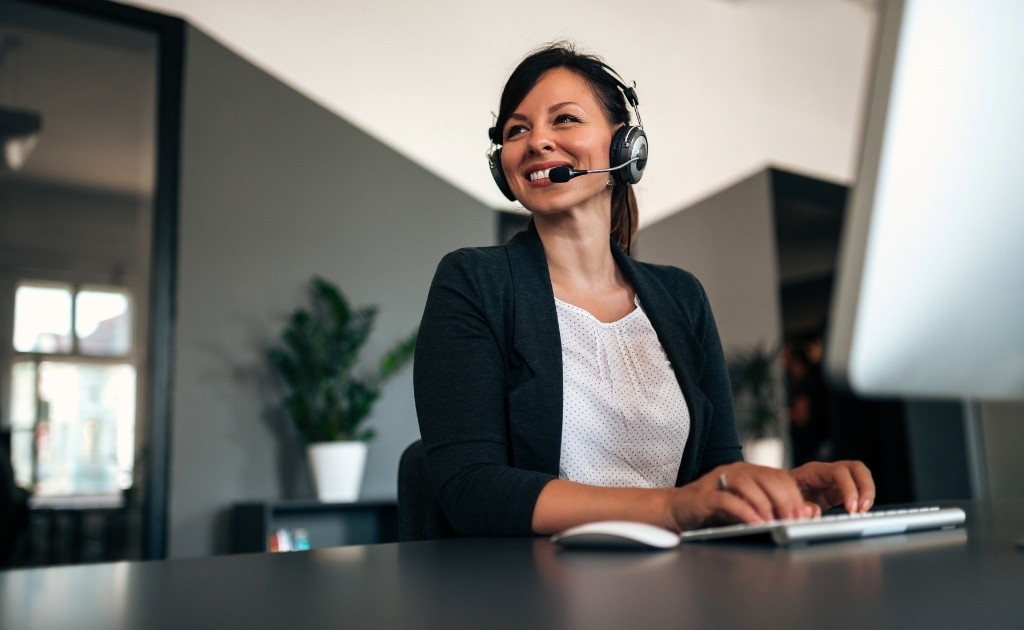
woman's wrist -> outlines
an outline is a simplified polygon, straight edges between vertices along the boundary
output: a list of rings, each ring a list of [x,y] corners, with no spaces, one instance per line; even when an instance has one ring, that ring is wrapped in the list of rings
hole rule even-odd
[[[675,504],[678,499],[677,495],[685,491],[681,488],[667,488],[655,490],[652,499],[655,506],[655,514],[659,515],[657,524],[660,526],[675,532],[680,532],[684,529],[680,525],[675,510]]]
[[[544,535],[556,532],[575,525],[602,520],[632,520],[652,524],[674,531],[681,531],[674,506],[679,502],[678,494],[685,491],[678,488],[656,488],[652,489],[593,487],[562,480],[554,480],[545,485],[538,497],[533,516],[533,529],[535,533]]]

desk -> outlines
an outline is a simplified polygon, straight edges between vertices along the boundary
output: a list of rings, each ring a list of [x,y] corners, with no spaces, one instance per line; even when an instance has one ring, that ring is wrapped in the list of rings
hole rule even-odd
[[[879,627],[984,628],[1024,627],[1024,552],[1016,551],[1013,540],[1024,534],[1024,499],[1011,501],[956,503],[968,511],[967,529],[837,543],[788,550],[732,543],[692,544],[664,552],[562,551],[544,539],[470,539],[342,547],[287,554],[252,554],[195,559],[22,570],[0,573],[0,626],[6,630],[29,628],[249,628],[606,628],[636,630],[648,628],[875,628]]]

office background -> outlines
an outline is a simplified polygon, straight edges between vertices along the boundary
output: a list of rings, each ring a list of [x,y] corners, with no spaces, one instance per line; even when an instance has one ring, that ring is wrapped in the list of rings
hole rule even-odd
[[[702,0],[671,9],[652,3],[624,19],[657,31],[671,16],[690,39],[650,38],[642,26],[623,38],[620,5],[570,2],[554,17],[549,6],[454,3],[430,8],[431,29],[386,2],[371,12],[313,2],[274,16],[276,3],[133,3],[189,19],[184,35],[182,108],[168,453],[167,555],[183,558],[227,551],[229,504],[238,501],[311,495],[301,451],[275,405],[277,394],[261,353],[277,336],[286,314],[303,296],[309,275],[320,272],[340,284],[354,302],[380,304],[382,317],[367,354],[373,356],[416,323],[434,266],[443,253],[463,245],[495,242],[495,210],[506,209],[483,166],[484,133],[502,81],[518,58],[535,44],[563,35],[605,55],[629,80],[636,79],[655,158],[641,188],[643,226],[638,245],[639,258],[692,268],[707,286],[728,348],[777,343],[782,335],[771,165],[843,185],[851,184],[874,17],[873,2],[753,2]],[[417,436],[409,370],[389,385],[373,416],[380,437],[371,444],[363,495],[393,497],[398,453]],[[987,405],[986,426],[991,493],[1020,494],[1020,467],[1009,446],[1022,429],[1010,421],[1019,406]],[[144,236],[150,221],[141,213],[125,230]],[[539,31],[513,31],[511,24],[538,20],[546,25]],[[940,448],[956,442],[956,423],[938,439]],[[144,256],[138,256],[138,273],[145,274]],[[17,206],[5,203],[8,221]]]

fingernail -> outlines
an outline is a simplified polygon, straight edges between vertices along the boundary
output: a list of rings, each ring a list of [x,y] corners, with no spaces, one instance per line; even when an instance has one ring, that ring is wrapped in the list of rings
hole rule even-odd
[[[872,500],[868,499],[864,499],[860,501],[861,510],[864,511],[868,511],[870,508],[872,504]]]

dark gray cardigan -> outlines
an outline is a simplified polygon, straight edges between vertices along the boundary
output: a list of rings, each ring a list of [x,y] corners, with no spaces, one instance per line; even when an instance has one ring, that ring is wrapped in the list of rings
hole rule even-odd
[[[431,538],[449,535],[531,535],[534,504],[544,484],[557,477],[560,453],[563,390],[560,334],[546,256],[534,225],[503,246],[461,249],[443,257],[430,288],[417,343],[414,367],[416,410],[436,493],[426,532]],[[615,260],[637,293],[676,374],[690,411],[690,433],[684,451],[676,485],[686,484],[716,466],[741,459],[725,360],[706,294],[694,276],[677,268],[640,263],[626,256],[613,244]]]

